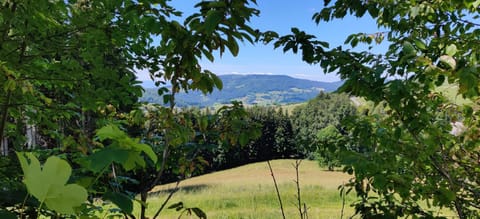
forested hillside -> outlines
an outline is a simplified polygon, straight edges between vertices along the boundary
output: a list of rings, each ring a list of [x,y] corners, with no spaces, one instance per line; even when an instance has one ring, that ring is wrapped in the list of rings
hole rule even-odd
[[[283,104],[305,102],[315,97],[321,91],[326,91],[328,92],[336,90],[342,83],[341,81],[335,82],[321,82],[295,78],[283,75],[220,75],[219,77],[223,83],[223,89],[214,91],[210,94],[205,95],[201,92],[197,91],[182,92],[176,95],[177,106],[181,107],[192,106],[203,107],[208,106],[212,106],[216,104],[226,104],[233,100],[241,101],[245,104],[250,105],[258,104],[263,105]],[[163,103],[163,98],[158,95],[157,89],[153,88],[146,88],[144,94],[139,100],[152,103]]]

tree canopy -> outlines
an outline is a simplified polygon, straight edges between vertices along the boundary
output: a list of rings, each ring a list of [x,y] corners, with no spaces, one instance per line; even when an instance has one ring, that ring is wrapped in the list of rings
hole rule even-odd
[[[393,1],[325,0],[323,9],[312,16],[315,22],[327,22],[347,16],[370,17],[385,31],[374,33],[352,33],[345,41],[346,46],[332,48],[325,42],[297,28],[292,28],[292,34],[280,36],[274,32],[257,31],[249,25],[250,18],[259,15],[255,0],[224,0],[198,1],[195,12],[182,20],[181,12],[170,6],[168,0],[75,0],[57,1],[7,0],[0,2],[0,128],[1,167],[0,216],[5,218],[49,216],[54,217],[80,216],[93,218],[98,210],[94,203],[97,197],[110,201],[120,208],[119,214],[131,218],[135,194],[140,193],[141,218],[145,218],[146,201],[149,189],[158,184],[166,171],[190,172],[189,146],[217,141],[245,145],[258,133],[245,117],[246,113],[239,103],[224,107],[212,118],[175,111],[175,95],[181,91],[197,90],[206,93],[222,88],[222,82],[214,73],[202,68],[199,59],[214,61],[214,53],[238,55],[241,41],[253,43],[257,40],[274,43],[274,47],[300,54],[306,63],[318,65],[327,73],[336,72],[345,82],[340,91],[363,98],[383,107],[382,113],[370,111],[342,123],[342,132],[336,133],[330,128],[314,133],[327,142],[332,138],[340,138],[352,147],[341,147],[338,156],[346,171],[355,175],[347,189],[355,191],[359,200],[353,204],[362,218],[436,217],[435,208],[449,208],[461,218],[479,218],[480,202],[479,98],[479,1],[467,0]],[[168,106],[138,107],[137,99],[142,92],[133,72],[146,70],[158,86],[158,92]],[[436,88],[446,83],[458,86],[458,94],[471,102],[461,105],[453,102]],[[129,194],[124,186],[130,183],[138,183],[134,173],[147,172],[140,190]],[[380,54],[359,50],[357,45],[364,44],[371,48],[382,42],[390,44],[386,52]],[[50,187],[58,187],[59,191],[74,190],[69,194],[50,191]],[[191,208],[199,218],[206,214],[197,208]],[[37,137],[31,135],[36,129]],[[162,205],[154,217],[163,209]]]
[[[345,150],[342,156],[346,171],[353,173],[355,177],[350,186],[356,190],[359,200],[355,204],[357,212],[365,218],[391,218],[409,215],[419,217],[435,217],[433,206],[451,208],[461,218],[478,217],[480,208],[478,159],[480,155],[478,140],[478,129],[479,67],[479,1],[347,1],[339,0],[334,2],[324,1],[324,8],[313,15],[313,20],[318,23],[350,16],[373,18],[384,31],[375,33],[352,33],[345,41],[345,46],[330,49],[327,43],[296,28],[292,28],[292,34],[279,37],[274,33],[265,34],[266,41],[275,39],[275,47],[283,47],[284,51],[301,52],[304,62],[320,65],[326,73],[336,72],[345,82],[340,90],[384,106],[385,114],[369,114],[352,120],[348,123],[350,140],[363,151]],[[458,95],[471,100],[473,104],[459,105],[450,101],[437,88],[447,82],[458,86]],[[368,50],[362,51],[356,48],[360,43],[372,47],[384,41],[390,45],[384,53],[376,54]],[[451,130],[458,122],[464,126],[463,132],[454,135]]]
[[[335,93],[331,94],[322,92],[313,99],[309,101],[304,105],[296,107],[292,112],[291,117],[293,129],[295,136],[295,142],[300,154],[307,157],[312,157],[314,152],[316,152],[318,147],[318,132],[331,125],[337,129],[342,129],[341,121],[355,114],[356,110],[348,96],[344,94],[337,94]]]
[[[239,52],[239,41],[253,42],[257,36],[257,32],[247,24],[251,17],[258,15],[258,10],[252,7],[256,0],[224,1],[199,1],[195,4],[196,12],[182,19],[182,13],[169,5],[169,0],[121,0],[24,1],[10,0],[0,2],[0,89],[0,139],[2,156],[2,184],[7,185],[2,191],[13,196],[2,196],[0,200],[0,216],[11,217],[38,216],[42,214],[52,216],[72,214],[79,216],[91,215],[95,209],[86,202],[85,189],[89,192],[88,197],[91,205],[96,196],[111,201],[118,206],[125,217],[130,216],[135,194],[127,192],[122,186],[125,181],[132,182],[131,173],[149,169],[155,175],[140,186],[142,206],[141,218],[145,218],[147,192],[160,181],[170,154],[183,154],[184,146],[195,137],[190,116],[175,112],[175,95],[181,91],[197,90],[206,93],[222,87],[222,81],[214,74],[198,64],[200,59],[214,61],[214,53],[231,52],[235,57]],[[223,136],[218,135],[219,140],[224,140],[236,145],[238,140],[237,136],[242,135],[241,142],[246,141],[255,135],[244,136],[242,130],[248,130],[248,124],[241,123],[243,108],[237,104],[218,112],[225,125]],[[135,71],[147,71],[159,87],[158,92],[170,106],[158,106],[151,112],[143,108],[139,108],[138,99],[142,92],[135,75]],[[39,178],[36,184],[48,186],[57,180],[65,188],[75,188],[75,193],[68,197],[60,193],[54,193],[53,200],[45,198],[48,191],[33,186],[31,179],[43,174],[50,176],[56,169],[61,171],[61,176]],[[14,152],[32,151],[36,155],[17,153],[25,178],[26,189],[20,182],[19,163],[15,161]],[[131,126],[146,129],[147,137],[157,137],[146,142],[138,132],[129,130]],[[21,205],[23,197],[28,197],[26,191],[36,199]],[[70,178],[75,185],[64,183]]]

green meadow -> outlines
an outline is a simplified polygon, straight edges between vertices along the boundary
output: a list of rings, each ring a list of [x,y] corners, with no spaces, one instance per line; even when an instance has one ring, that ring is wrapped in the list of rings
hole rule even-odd
[[[230,218],[234,219],[247,218],[282,218],[274,183],[266,162],[260,162],[196,177],[182,181],[179,186],[180,190],[174,194],[167,206],[182,201],[186,207],[197,207],[203,210],[209,218]],[[338,187],[349,180],[350,176],[339,171],[331,172],[318,166],[317,162],[304,160],[300,165],[299,172],[299,178],[302,203],[306,204],[309,219],[323,218],[341,218],[342,210],[342,200]],[[295,160],[273,160],[271,164],[281,195],[286,218],[300,218],[297,207],[297,202],[296,172],[294,166]],[[152,217],[168,195],[168,192],[175,188],[175,183],[156,187],[149,198],[147,216]],[[345,200],[344,219],[353,214],[353,208],[348,205],[354,200],[353,195],[348,195]],[[173,209],[164,209],[158,218],[178,218],[181,214]],[[134,214],[137,215],[140,207],[136,205]],[[183,214],[181,218],[197,218]]]

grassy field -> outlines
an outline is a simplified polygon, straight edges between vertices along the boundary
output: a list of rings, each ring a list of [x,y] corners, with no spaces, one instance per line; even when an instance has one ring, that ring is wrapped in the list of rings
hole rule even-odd
[[[266,162],[261,162],[223,171],[213,173],[185,180],[180,184],[181,190],[176,193],[170,201],[168,205],[182,201],[186,207],[197,207],[206,212],[208,218],[230,218],[234,219],[247,218],[282,218],[272,178]],[[342,206],[342,200],[339,195],[338,186],[348,181],[349,176],[340,172],[330,172],[320,168],[315,161],[302,161],[299,170],[302,202],[306,202],[309,219],[324,218],[340,218]],[[271,162],[281,195],[287,218],[299,218],[298,211],[296,207],[296,194],[294,160],[276,160]],[[174,188],[174,184],[156,187],[152,192],[156,195],[149,198],[147,215],[152,216],[167,196],[167,191]],[[177,218],[179,213],[172,209],[166,209],[160,214],[160,218]],[[350,196],[346,199],[345,216],[353,215],[353,210],[349,205],[354,198]],[[134,213],[138,214],[138,205]],[[181,218],[196,218],[184,216]]]
[[[306,105],[307,102],[302,102],[304,103],[297,103],[282,105],[278,106],[278,108],[283,110],[284,113],[285,111],[288,115],[292,115],[292,113],[294,110],[296,108],[300,106]]]

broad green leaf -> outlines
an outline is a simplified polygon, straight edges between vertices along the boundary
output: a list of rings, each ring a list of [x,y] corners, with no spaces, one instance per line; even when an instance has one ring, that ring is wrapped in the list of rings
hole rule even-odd
[[[85,188],[76,184],[68,184],[68,185],[56,187],[50,193],[45,201],[47,207],[60,213],[69,214],[74,214],[75,212],[74,208],[79,206],[87,200],[87,192]]]
[[[106,200],[110,200],[111,201],[126,213],[131,214],[133,210],[133,202],[131,198],[126,195],[122,193],[111,192],[108,192],[103,196]]]
[[[96,173],[100,172],[109,165],[113,162],[117,163],[122,164],[126,162],[129,156],[129,151],[124,149],[114,148],[107,147],[107,148],[100,149],[100,150],[87,157],[80,160],[79,163],[83,163],[84,167]]]
[[[97,131],[97,137],[101,140],[110,139],[117,143],[110,145],[116,147],[112,150],[122,151],[123,150],[130,150],[136,153],[139,157],[141,152],[145,153],[153,162],[157,163],[157,157],[155,153],[152,148],[148,145],[140,143],[135,139],[130,138],[124,131],[120,130],[117,126],[113,125],[107,125]],[[131,161],[131,157],[126,159]],[[138,160],[137,158],[133,160]]]
[[[144,168],[146,164],[144,158],[139,154],[141,153],[137,152],[129,151],[128,154],[129,155],[126,160],[122,163],[120,163],[124,168],[125,170],[129,171],[134,169],[137,167],[139,167]]]
[[[122,139],[127,137],[127,135],[116,126],[112,125],[108,125],[101,128],[97,131],[96,136],[102,141],[106,139]]]
[[[137,151],[145,153],[154,163],[156,163],[158,159],[157,156],[151,147],[148,145],[136,142],[132,145]]]
[[[48,208],[57,212],[65,214],[75,214],[74,208],[79,206],[87,200],[87,191],[81,186],[74,184],[66,184],[71,174],[71,167],[66,161],[54,156],[49,157],[42,168],[37,158],[32,153],[17,153],[21,166],[25,176],[23,181],[27,188],[28,192],[42,203],[45,203]]]
[[[92,184],[93,182],[94,184],[95,178],[93,177],[82,177],[75,181],[75,183],[85,188],[89,188]]]

